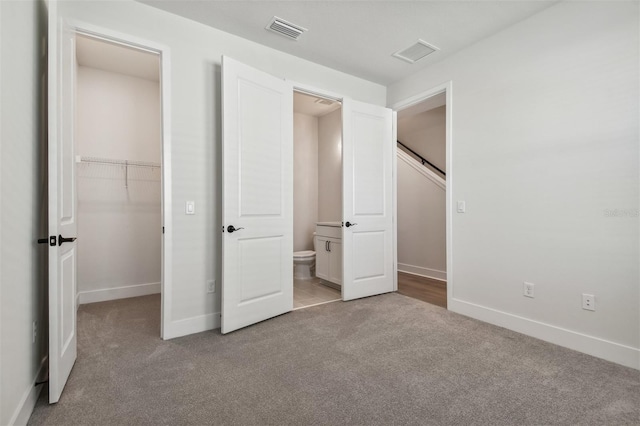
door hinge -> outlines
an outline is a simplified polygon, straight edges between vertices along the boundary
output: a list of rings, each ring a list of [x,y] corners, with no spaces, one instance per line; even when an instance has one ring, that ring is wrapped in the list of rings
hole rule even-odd
[[[162,234],[165,234],[165,228],[163,225],[162,230]]]

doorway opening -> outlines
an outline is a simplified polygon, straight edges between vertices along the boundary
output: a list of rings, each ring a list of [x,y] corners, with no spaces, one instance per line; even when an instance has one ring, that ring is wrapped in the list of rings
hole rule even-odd
[[[222,234],[221,333],[225,334],[293,310],[294,211],[293,204],[294,181],[293,140],[294,90],[318,96],[316,92],[224,56],[222,60],[223,177],[222,206]],[[328,235],[327,239],[341,236],[342,251],[341,280],[341,299],[346,301],[394,291],[393,232],[393,112],[388,108],[322,93],[320,97],[341,101],[342,117],[342,212],[338,219],[341,226],[326,226],[338,229],[338,235]],[[327,244],[329,253],[335,244]]]
[[[448,114],[446,90],[426,97],[410,105],[398,110],[397,129],[397,238],[398,292],[405,295],[442,307],[447,308],[447,128]]]
[[[294,310],[326,303],[342,300],[342,109],[340,101],[329,99],[295,90],[293,98],[294,113],[293,118],[294,128],[293,136],[294,166],[293,190],[294,194],[294,230],[293,234],[294,248],[294,283],[293,288]]]
[[[162,154],[163,140],[161,81],[161,58],[159,52],[151,51],[77,31],[75,35],[75,115],[74,124],[78,251],[77,260],[77,294],[78,320],[82,319],[86,305],[99,302],[129,307],[124,309],[132,313],[135,299],[128,300],[125,305],[118,305],[117,300],[144,297],[139,304],[144,307],[135,319],[138,325],[147,324],[151,332],[156,332],[161,322],[161,301],[163,262],[162,248],[163,210]]]

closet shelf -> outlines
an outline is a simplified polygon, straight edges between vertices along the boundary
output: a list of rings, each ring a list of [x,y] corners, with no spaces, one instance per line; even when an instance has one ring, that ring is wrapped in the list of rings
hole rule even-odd
[[[152,171],[161,167],[159,163],[138,161],[133,161],[116,159],[112,159],[96,157],[76,156],[76,163],[83,164],[95,164],[108,165],[123,166],[124,172],[124,187],[128,189],[129,183],[129,167],[152,169],[150,170]]]
[[[89,163],[106,164],[128,166],[143,167],[156,168],[160,168],[160,164],[158,163],[151,162],[135,161],[95,157],[77,156],[75,161],[78,163]]]

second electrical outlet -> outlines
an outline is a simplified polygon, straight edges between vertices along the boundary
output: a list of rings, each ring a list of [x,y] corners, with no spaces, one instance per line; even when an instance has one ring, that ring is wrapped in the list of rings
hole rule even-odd
[[[523,291],[524,296],[527,297],[534,298],[534,289],[535,285],[532,283],[524,282]]]

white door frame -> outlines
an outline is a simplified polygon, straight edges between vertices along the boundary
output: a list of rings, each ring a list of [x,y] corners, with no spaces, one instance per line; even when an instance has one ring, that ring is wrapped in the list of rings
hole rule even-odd
[[[172,230],[171,159],[171,68],[170,49],[165,45],[88,23],[70,19],[64,21],[78,34],[83,34],[88,36],[158,54],[160,58],[160,85],[162,138],[161,143],[161,196],[162,226],[164,231],[161,246],[161,338],[166,339],[173,337],[171,329],[172,287]]]
[[[393,263],[392,267],[393,281],[393,291],[397,291],[397,207],[396,209],[397,201],[397,184],[396,161],[392,161],[392,249]],[[299,83],[289,80],[294,92],[298,92],[307,94],[340,102],[342,104],[346,96],[322,89],[303,83]],[[392,130],[394,138],[397,139],[397,129],[396,110],[392,106]],[[397,144],[393,142],[392,151],[392,155],[395,159],[396,154]],[[341,285],[341,292],[342,298],[344,301],[344,285]],[[344,266],[344,251],[343,253],[343,268]],[[406,105],[401,108],[405,108],[411,105]],[[387,108],[384,104],[379,106]],[[427,96],[432,96],[436,93]],[[438,93],[442,92],[441,89]]]
[[[294,92],[298,92],[306,94],[336,101],[342,103],[343,99],[345,96],[321,89],[316,88],[312,86],[305,84],[297,83],[290,80]]]
[[[392,110],[397,111],[403,110],[444,92],[446,97],[446,104],[445,108],[446,114],[446,124],[445,128],[446,134],[446,170],[447,174],[446,181],[446,246],[447,310],[451,305],[454,293],[453,258],[453,218],[454,206],[453,201],[454,167],[453,169],[452,140],[452,81],[448,81],[430,89],[404,99],[391,105]],[[397,209],[397,158],[394,162],[394,203],[396,203],[393,210]],[[397,224],[394,220],[394,234],[397,239]]]

